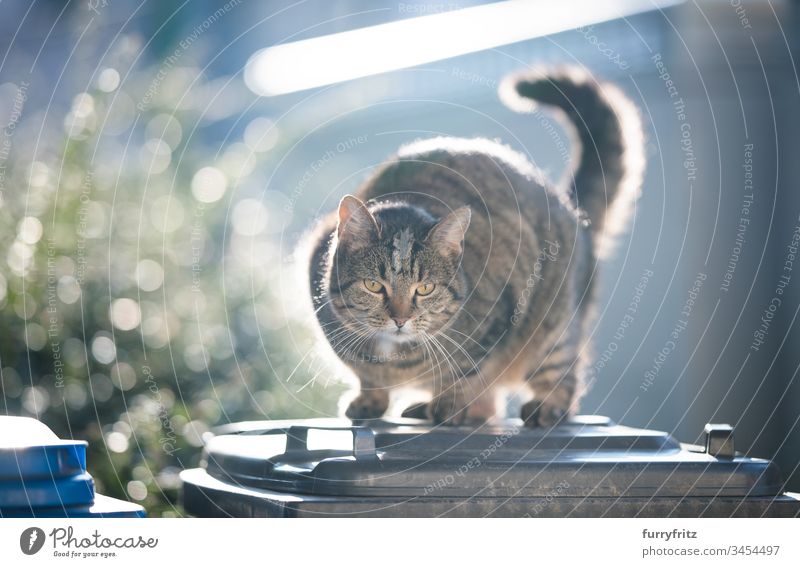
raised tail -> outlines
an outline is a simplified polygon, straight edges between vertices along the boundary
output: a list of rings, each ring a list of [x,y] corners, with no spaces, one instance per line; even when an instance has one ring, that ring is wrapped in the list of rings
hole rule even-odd
[[[591,224],[598,254],[602,255],[609,250],[616,236],[626,228],[640,189],[645,165],[642,127],[636,107],[617,87],[607,83],[600,83],[585,71],[574,67],[527,71],[507,77],[500,86],[501,99],[511,108],[519,112],[538,112],[537,103],[554,107],[561,116],[567,118],[565,126],[573,137],[573,161],[577,164],[567,177],[568,190],[577,206],[585,212]]]

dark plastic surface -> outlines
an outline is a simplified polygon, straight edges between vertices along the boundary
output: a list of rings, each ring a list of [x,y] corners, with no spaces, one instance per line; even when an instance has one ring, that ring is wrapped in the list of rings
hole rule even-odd
[[[741,457],[733,453],[732,432],[715,425],[711,447],[719,452],[716,456],[694,446],[682,445],[666,433],[619,426],[600,416],[583,416],[553,429],[529,429],[514,421],[478,427],[435,427],[412,418],[378,422],[367,427],[355,427],[345,420],[315,420],[288,422],[254,422],[229,425],[207,443],[203,468],[183,472],[186,510],[199,515],[482,515],[524,515],[538,508],[537,502],[548,502],[548,515],[598,515],[604,511],[619,517],[639,513],[658,515],[798,515],[800,504],[795,496],[782,494],[783,484],[777,467],[768,460]]]
[[[561,495],[582,497],[653,496],[773,496],[780,493],[783,484],[776,467],[767,460],[739,458],[719,459],[708,454],[687,451],[667,433],[629,428],[591,417],[549,430],[524,428],[513,422],[483,427],[432,427],[413,420],[385,422],[369,427],[322,427],[302,425],[251,430],[235,435],[217,436],[209,441],[206,452],[206,470],[214,478],[248,486],[309,495],[389,496],[420,497],[436,492],[437,496],[459,497],[479,495],[485,497],[546,496],[557,489]],[[352,434],[352,441],[342,437],[309,449],[306,442],[308,434],[319,431]]]
[[[555,495],[543,498],[518,497],[505,499],[487,498],[445,498],[333,497],[298,495],[234,485],[217,480],[199,468],[184,471],[181,475],[184,483],[183,504],[188,513],[201,517],[659,517],[800,517],[800,495],[787,493],[774,497],[726,498],[722,497],[666,498],[578,498]]]

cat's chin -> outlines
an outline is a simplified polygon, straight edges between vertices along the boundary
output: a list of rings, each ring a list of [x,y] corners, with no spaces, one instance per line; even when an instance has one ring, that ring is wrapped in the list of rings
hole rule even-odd
[[[379,332],[381,341],[390,344],[397,345],[417,341],[418,339],[418,334],[409,330],[400,329],[396,330],[388,330]]]

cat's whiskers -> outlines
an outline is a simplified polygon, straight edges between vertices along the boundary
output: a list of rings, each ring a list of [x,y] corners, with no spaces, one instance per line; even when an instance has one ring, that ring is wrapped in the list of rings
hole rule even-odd
[[[481,383],[485,386],[489,385],[486,380],[481,371],[479,366],[470,355],[463,346],[443,332],[438,333],[438,335],[447,340],[457,348],[467,359],[472,366]]]
[[[339,320],[335,321],[331,321],[329,324],[335,323],[339,325],[344,329],[354,332],[361,330],[370,329],[371,327],[365,323],[357,319],[353,319],[346,322]],[[353,329],[350,325],[354,325]]]
[[[315,383],[315,382],[317,378],[326,368],[327,367],[323,366],[312,376],[313,377],[309,380],[299,388],[297,389],[295,393],[299,393],[307,387]]]
[[[479,367],[464,348],[450,337],[440,332],[433,338],[437,343],[439,342],[436,337],[441,336],[446,339],[462,352],[464,356],[469,362],[474,370],[476,374],[468,374],[463,371],[460,372],[461,376],[464,380],[457,380],[454,387],[465,388],[472,376],[477,376],[480,383],[484,389],[489,387],[489,386]],[[454,355],[450,355],[455,365],[460,369],[460,367],[455,359]],[[445,345],[441,345],[443,349]]]
[[[333,299],[328,299],[328,300],[322,303],[319,307],[315,309],[314,313],[317,314],[326,306],[332,303]]]
[[[466,375],[458,368],[457,364],[454,366],[455,361],[440,342],[433,335],[429,335],[433,345],[437,347],[444,356],[450,366],[453,379],[447,386],[439,390],[440,395],[445,394],[457,388],[463,390],[465,384],[468,379]],[[453,363],[449,362],[453,359]]]
[[[352,352],[354,357],[358,356],[362,350],[367,344],[371,340],[375,337],[378,332],[377,330],[372,330],[365,334],[360,341],[359,341],[350,348]]]
[[[353,356],[352,360],[356,359],[354,355],[356,351],[364,342],[375,334],[375,329],[362,333],[354,333],[354,339],[350,340],[340,355],[345,360],[351,360],[349,357]]]
[[[351,352],[355,355],[357,350],[360,350],[370,340],[377,334],[377,330],[373,329],[364,334],[359,340],[350,347]]]
[[[417,377],[421,378],[430,372],[433,373],[433,358],[430,350],[427,344],[426,339],[423,332],[419,336],[419,340],[416,346],[423,349],[422,356],[423,362],[427,361],[428,369],[421,375]]]
[[[453,381],[457,381],[460,378],[466,378],[465,374],[460,369],[452,356],[438,340],[435,336],[429,334],[428,336],[431,341],[432,345],[440,351],[444,357],[445,361],[448,365]]]
[[[469,340],[484,351],[487,351],[487,349],[470,335],[459,331],[452,326],[448,326],[448,327],[440,329],[438,333],[443,334],[445,330],[454,332],[464,337]]]
[[[337,325],[343,326],[343,324],[339,319],[335,319],[325,323],[321,323],[320,326],[321,328],[325,328],[330,326]]]
[[[310,354],[316,349],[313,345],[302,357],[295,366],[292,370],[287,376],[286,381],[288,382]]]
[[[333,330],[329,329],[324,330],[327,341],[334,349],[341,340],[346,340],[349,335],[353,334],[353,330],[346,326],[342,325],[341,327]]]
[[[344,338],[337,346],[337,353],[342,360],[347,360],[346,358],[349,349],[352,344],[363,336],[361,333],[353,332]]]
[[[341,342],[348,340],[353,334],[353,331],[346,327],[332,332],[331,334],[327,336],[328,341],[335,351],[337,346],[341,346]]]
[[[340,348],[347,342],[357,335],[360,335],[359,330],[370,328],[362,323],[355,321],[361,327],[356,330],[351,329],[350,327],[342,323],[342,327],[341,328],[331,332],[327,337],[328,341],[334,349]]]
[[[439,391],[440,385],[437,385],[436,378],[437,380],[436,372],[438,368],[439,374],[439,384],[443,385],[444,381],[442,372],[441,363],[436,355],[435,351],[430,343],[429,334],[422,332],[422,344],[429,355],[428,358],[430,366],[429,370],[425,374],[430,371],[432,378],[433,386],[432,388],[434,392]]]

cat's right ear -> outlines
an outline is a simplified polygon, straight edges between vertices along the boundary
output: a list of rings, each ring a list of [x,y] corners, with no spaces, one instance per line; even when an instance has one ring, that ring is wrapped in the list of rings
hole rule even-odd
[[[373,243],[380,235],[380,230],[374,217],[369,211],[361,200],[351,195],[346,195],[340,202],[338,210],[338,224],[337,229],[338,245],[349,251],[356,251]]]

